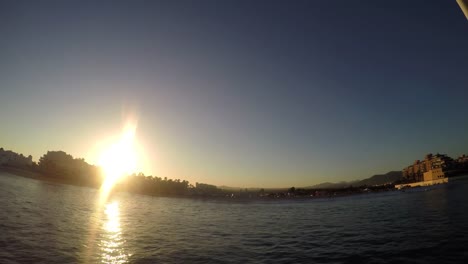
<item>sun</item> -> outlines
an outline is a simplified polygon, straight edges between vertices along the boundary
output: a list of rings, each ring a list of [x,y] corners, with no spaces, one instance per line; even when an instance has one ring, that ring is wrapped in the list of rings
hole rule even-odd
[[[120,137],[113,143],[102,151],[98,163],[103,170],[105,178],[104,179],[103,188],[110,189],[124,177],[136,171],[138,163],[138,156],[135,144],[135,136],[136,126],[131,125],[127,125],[124,129]]]

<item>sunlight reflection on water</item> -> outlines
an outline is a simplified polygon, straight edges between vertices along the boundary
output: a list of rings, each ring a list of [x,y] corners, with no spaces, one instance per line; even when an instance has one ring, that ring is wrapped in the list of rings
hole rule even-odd
[[[129,255],[125,253],[124,246],[125,241],[123,240],[122,235],[120,223],[120,216],[119,205],[117,202],[113,202],[106,205],[105,210],[106,221],[102,227],[102,231],[103,231],[99,246],[100,246],[102,252],[101,255],[101,263],[127,263]]]

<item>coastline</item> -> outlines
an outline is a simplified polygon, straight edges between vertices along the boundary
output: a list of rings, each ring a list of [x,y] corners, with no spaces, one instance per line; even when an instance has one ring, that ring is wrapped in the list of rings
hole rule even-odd
[[[40,180],[44,178],[45,181],[45,178],[40,173],[31,171],[29,170],[11,167],[4,166],[0,166],[0,172],[5,172],[18,176],[29,178],[36,179]]]
[[[239,196],[231,197],[228,192],[218,196],[206,195],[192,195],[188,194],[184,195],[159,195],[147,193],[133,192],[126,190],[120,190],[116,189],[117,192],[125,192],[149,196],[199,199],[242,201],[262,200],[265,201],[294,200],[326,199],[374,193],[398,191],[406,191],[406,188],[401,189],[395,188],[382,188],[384,189],[370,190],[361,190],[363,189],[343,191],[345,190],[323,190],[325,193],[318,195],[299,195],[295,194],[291,195],[283,193],[274,193],[264,196],[258,196],[253,193],[251,194],[242,194]],[[12,175],[57,184],[74,185],[72,186],[98,188],[95,186],[91,186],[66,179],[59,178],[48,176],[36,171],[32,171],[25,168],[18,168],[6,166],[0,166],[0,172],[5,172]],[[408,189],[418,189],[423,186],[412,186]]]
[[[0,172],[4,172],[17,176],[41,181],[50,182],[48,183],[62,184],[78,186],[84,186],[72,183],[71,182],[64,179],[60,179],[56,178],[48,177],[38,172],[32,171],[25,169],[11,167],[5,166],[0,166]]]
[[[372,192],[369,192],[335,193],[327,195],[315,196],[292,196],[276,194],[272,194],[269,196],[240,196],[232,197],[226,194],[220,196],[202,195],[158,195],[146,193],[131,192],[124,190],[114,190],[118,192],[124,192],[148,196],[159,197],[184,198],[194,199],[232,201],[244,201],[244,202],[256,200],[267,201],[299,200],[322,199],[326,199],[350,196],[362,194],[368,194]],[[39,172],[33,171],[27,169],[4,166],[0,166],[0,172],[5,172],[12,175],[56,184],[62,184],[83,187],[89,187],[99,189],[95,187],[77,183],[69,180],[47,176]],[[377,192],[384,192],[383,191],[375,191]],[[384,191],[390,191],[389,189]]]

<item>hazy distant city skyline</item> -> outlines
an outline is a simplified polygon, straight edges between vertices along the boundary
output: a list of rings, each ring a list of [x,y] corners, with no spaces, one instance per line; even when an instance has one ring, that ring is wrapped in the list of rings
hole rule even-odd
[[[34,157],[36,161],[49,150],[61,150],[92,163],[96,162],[96,149],[102,142],[116,137],[129,116],[137,121],[137,139],[145,154],[142,169],[145,174],[222,185],[245,187],[254,186],[271,187],[306,186],[322,182],[347,181],[402,168],[427,153],[445,153],[455,157],[467,152],[468,140],[465,103],[468,96],[466,77],[468,70],[468,24],[456,1],[301,1],[185,1],[71,2],[37,2],[1,1],[0,6],[0,58],[0,146]]]

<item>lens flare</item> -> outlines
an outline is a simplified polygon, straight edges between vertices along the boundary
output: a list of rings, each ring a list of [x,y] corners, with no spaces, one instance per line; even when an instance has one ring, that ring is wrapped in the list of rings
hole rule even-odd
[[[119,139],[102,152],[98,164],[103,170],[105,178],[102,187],[105,192],[113,188],[115,184],[119,182],[124,177],[129,174],[136,172],[138,168],[138,152],[135,145],[135,139],[136,125],[127,124],[124,129]]]
[[[127,122],[119,137],[110,138],[113,140],[106,141],[106,144],[101,144],[95,153],[99,155],[98,164],[102,169],[104,180],[101,186],[92,219],[101,219],[103,212],[108,221],[102,226],[102,230],[99,229],[98,221],[90,221],[89,234],[87,244],[84,250],[84,263],[88,263],[93,262],[96,250],[95,246],[96,240],[100,240],[98,244],[102,251],[99,262],[104,263],[126,263],[130,254],[125,254],[124,242],[121,237],[120,216],[119,207],[118,202],[108,203],[111,192],[115,185],[126,176],[139,170],[140,157],[142,156],[142,152],[137,143],[135,138],[136,128],[136,122]],[[103,237],[99,238],[100,231],[104,233]],[[106,210],[102,210],[104,206]]]

